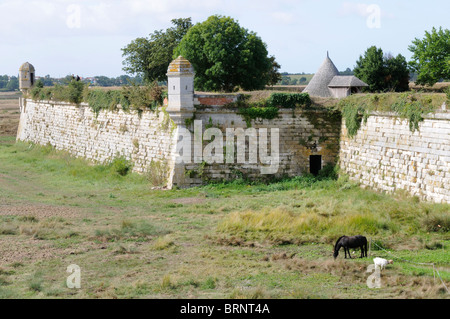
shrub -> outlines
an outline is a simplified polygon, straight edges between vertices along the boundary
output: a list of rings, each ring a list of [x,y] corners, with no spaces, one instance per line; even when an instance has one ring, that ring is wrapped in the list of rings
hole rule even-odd
[[[328,179],[337,180],[339,176],[339,169],[337,166],[330,164],[328,164],[322,168],[319,172],[317,178],[317,179],[321,180],[324,179]]]
[[[125,176],[130,172],[132,168],[132,164],[124,157],[118,157],[113,160],[111,164],[111,168],[113,171],[114,172],[121,176]]]
[[[167,163],[168,162],[161,161],[157,161],[152,159],[151,163],[150,163],[147,175],[147,177],[151,184],[155,186],[166,186],[169,176],[169,167]]]
[[[140,86],[133,83],[132,85],[123,87],[122,92],[124,98],[128,100],[131,108],[138,111],[142,111],[146,108],[148,109],[155,110],[158,105],[163,105],[163,88],[159,87],[156,81],[151,84],[144,86]]]
[[[83,92],[85,88],[85,84],[83,82],[79,81],[71,81],[68,86],[67,89],[67,101],[72,103],[79,104],[83,101]]]
[[[88,90],[88,86],[82,82],[78,81],[71,81],[68,86],[56,85],[55,87],[47,88],[36,86],[30,91],[30,97],[34,100],[46,100],[63,101],[78,104],[82,102],[87,102],[90,106],[96,115],[103,109],[114,110],[120,105],[125,112],[131,108],[141,113],[144,109],[149,109],[154,110],[158,106],[163,104],[164,97],[168,94],[162,90],[164,89],[159,86],[157,82],[144,86],[140,86],[133,84],[129,86],[125,86],[120,90],[109,90],[107,91],[98,89],[92,90]]]
[[[291,108],[302,107],[307,107],[311,106],[312,102],[308,93],[294,94],[296,93],[273,93],[268,100],[268,105],[275,107]]]
[[[450,215],[447,213],[435,213],[426,216],[423,221],[423,224],[426,230],[432,232],[446,232],[450,231]]]
[[[120,105],[123,110],[128,110],[130,106],[129,100],[125,97],[121,91],[113,90],[106,91],[98,89],[93,90],[89,90],[85,95],[85,100],[89,105],[92,109],[94,113],[98,114],[102,109],[114,110]]]

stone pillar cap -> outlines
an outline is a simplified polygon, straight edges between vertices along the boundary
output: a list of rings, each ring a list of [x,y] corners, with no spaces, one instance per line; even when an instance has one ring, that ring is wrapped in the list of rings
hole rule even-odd
[[[174,60],[169,64],[167,76],[172,75],[174,74],[179,75],[185,74],[188,75],[194,75],[194,69],[191,63],[186,59],[180,55],[179,57]]]
[[[33,65],[28,62],[27,62],[23,64],[22,65],[19,70],[20,71],[24,71],[35,72],[35,69]]]

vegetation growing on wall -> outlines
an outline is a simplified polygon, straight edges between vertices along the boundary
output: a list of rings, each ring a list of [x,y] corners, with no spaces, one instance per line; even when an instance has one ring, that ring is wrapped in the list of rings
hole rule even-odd
[[[111,110],[115,110],[120,105],[124,111],[135,110],[141,112],[147,109],[155,110],[158,106],[163,105],[163,101],[166,94],[156,81],[149,85],[141,86],[135,84],[123,86],[121,90],[113,90],[91,89],[85,84],[79,81],[71,81],[68,86],[57,85],[53,87],[45,87],[38,82],[36,86],[30,91],[30,96],[34,101],[43,100],[48,100],[68,102],[78,104],[84,102],[89,104],[95,114],[98,114],[102,109]]]
[[[280,107],[286,108],[307,107],[311,106],[312,102],[310,98],[309,94],[305,93],[298,94],[292,93],[273,93],[267,101],[270,106],[275,107],[279,106]]]
[[[257,107],[252,106],[248,107],[243,107],[239,109],[238,114],[242,115],[246,122],[248,127],[252,126],[251,125],[251,120],[254,119],[260,118],[261,119],[273,119],[277,117],[278,117],[278,113],[279,109],[276,107]]]
[[[375,94],[363,95],[353,95],[342,100],[338,103],[337,107],[342,113],[350,137],[355,136],[360,127],[363,120],[365,123],[373,112],[393,112],[397,113],[399,117],[408,120],[411,133],[419,129],[419,122],[423,121],[423,116],[436,110],[441,106],[446,99],[445,94],[423,94],[412,92],[400,93]]]
[[[273,119],[278,117],[279,109],[284,108],[309,107],[312,103],[308,93],[297,94],[289,93],[273,93],[269,98],[260,100],[256,102],[249,102],[250,95],[241,95],[237,102],[228,104],[226,107],[238,108],[238,114],[242,115],[246,122],[249,128],[251,125],[251,120],[259,118],[260,119]]]

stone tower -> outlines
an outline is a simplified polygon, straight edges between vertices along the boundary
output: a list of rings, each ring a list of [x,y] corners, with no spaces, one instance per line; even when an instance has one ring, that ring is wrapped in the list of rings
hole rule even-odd
[[[26,62],[20,67],[19,72],[19,87],[21,91],[25,92],[32,87],[35,83],[35,68],[30,63]]]
[[[192,119],[195,111],[194,104],[194,70],[192,64],[180,55],[178,58],[171,62],[168,68],[168,104],[166,111],[169,115],[171,119],[176,125],[176,129],[173,130],[173,139],[172,143],[173,147],[171,157],[169,161],[170,173],[168,181],[168,189],[174,186],[183,187],[186,183],[184,155],[191,154],[191,135],[186,126],[187,119]],[[182,149],[183,156],[180,156],[180,149]]]
[[[171,62],[168,68],[168,106],[166,110],[172,119],[177,124],[184,123],[184,119],[192,118],[194,111],[194,70],[192,64],[180,55],[178,58]]]

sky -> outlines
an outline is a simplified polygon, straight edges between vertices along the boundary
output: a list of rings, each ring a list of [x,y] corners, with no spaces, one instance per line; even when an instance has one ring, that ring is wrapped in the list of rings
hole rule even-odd
[[[409,61],[412,55],[408,48],[415,38],[421,38],[434,27],[450,28],[450,0],[444,0],[366,0],[353,1],[327,0],[133,0],[0,0],[0,74],[17,75],[20,65],[27,61],[33,64],[38,76],[63,77],[72,73],[84,77],[104,75],[110,77],[124,75],[121,49],[138,37],[146,37],[155,31],[171,27],[171,19],[192,17],[193,23],[203,22],[211,15],[231,16],[245,29],[256,32],[267,45],[269,55],[274,55],[281,66],[281,72],[298,73],[315,73],[328,53],[339,70],[353,69],[357,60],[369,47],[374,45],[394,55],[401,54]]]

